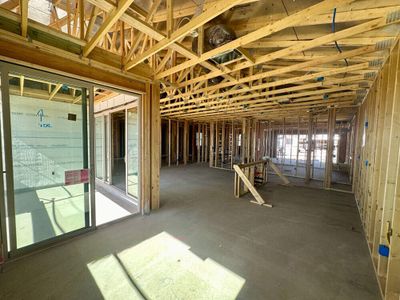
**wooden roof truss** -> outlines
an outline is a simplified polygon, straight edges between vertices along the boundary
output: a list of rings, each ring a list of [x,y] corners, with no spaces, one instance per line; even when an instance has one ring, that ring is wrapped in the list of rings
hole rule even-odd
[[[210,120],[229,120],[233,118],[253,118],[268,120],[278,119],[286,116],[306,114],[310,112],[323,113],[331,106],[351,111],[363,100],[399,36],[400,4],[397,0],[378,1],[368,0],[308,0],[293,4],[283,0],[265,2],[261,0],[218,0],[200,1],[201,5],[195,5],[192,1],[178,0],[154,0],[144,6],[140,1],[128,0],[52,0],[49,11],[49,21],[47,26],[77,40],[81,47],[81,57],[91,59],[101,49],[113,57],[119,57],[116,66],[122,74],[137,72],[150,80],[158,80],[161,85],[161,113],[163,117],[203,121]],[[205,51],[203,43],[204,29],[217,21],[230,25],[238,37],[234,40],[215,49]],[[30,17],[28,0],[7,0],[0,5],[3,10],[10,10],[20,15],[21,36],[29,36]],[[217,56],[234,48],[242,55],[236,59],[222,64],[211,61]],[[198,36],[197,52],[190,50],[193,36]],[[218,84],[212,84],[210,80],[219,77],[223,78]],[[265,7],[265,14],[258,12]]]

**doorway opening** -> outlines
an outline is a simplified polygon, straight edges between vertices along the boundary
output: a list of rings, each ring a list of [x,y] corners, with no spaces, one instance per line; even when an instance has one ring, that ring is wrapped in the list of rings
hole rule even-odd
[[[127,190],[126,189],[126,174],[125,151],[125,109],[111,114],[112,126],[112,152],[113,156],[112,163],[112,185],[118,188],[123,191]]]
[[[95,131],[96,139],[95,143],[96,169],[96,225],[100,225],[120,219],[139,212],[138,191],[138,186],[139,180],[138,173],[139,167],[138,163],[139,157],[139,124],[138,107],[139,97],[136,95],[127,95],[108,90],[99,89],[95,89]]]

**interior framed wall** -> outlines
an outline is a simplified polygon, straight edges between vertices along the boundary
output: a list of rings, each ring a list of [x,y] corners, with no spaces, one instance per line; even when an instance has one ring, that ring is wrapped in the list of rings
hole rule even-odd
[[[285,175],[302,179],[307,183],[312,179],[314,187],[331,188],[350,192],[352,184],[352,165],[354,145],[351,140],[354,136],[354,118],[337,118],[328,112],[318,114],[313,114],[279,121],[267,121],[249,118],[238,120],[218,120],[206,122],[200,122],[166,118],[162,120],[162,127],[161,158],[164,166],[176,166],[189,163],[208,163],[209,167],[229,170],[233,170],[233,165],[257,161],[267,157],[271,158]]]
[[[400,198],[400,125],[399,121],[400,111],[400,47],[398,41],[391,54],[371,87],[370,91],[361,104],[355,122],[356,126],[355,139],[354,167],[352,172],[354,181],[354,193],[369,249],[382,295],[386,299],[397,299],[400,294]]]

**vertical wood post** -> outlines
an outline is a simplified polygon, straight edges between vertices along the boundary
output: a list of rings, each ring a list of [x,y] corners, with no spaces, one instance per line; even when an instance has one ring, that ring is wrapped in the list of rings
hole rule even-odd
[[[218,166],[219,154],[219,135],[218,122],[215,122],[215,160],[215,165],[213,166],[217,167]]]
[[[209,166],[212,167],[214,163],[214,122],[211,122],[210,125],[210,134],[209,157]]]
[[[168,166],[171,166],[171,132],[172,134],[171,129],[171,119],[168,119]]]
[[[306,168],[305,181],[308,182],[311,180],[311,160],[312,142],[313,122],[313,117],[311,113],[309,114],[308,129],[308,134],[307,149],[306,164]]]
[[[200,132],[201,134],[201,129],[200,129],[201,127],[200,122],[197,127],[197,163],[200,163],[201,159],[201,151],[200,153],[201,148],[200,143],[201,143],[201,139]]]
[[[252,124],[252,146],[251,157],[251,161],[255,161],[256,160],[256,156],[257,140],[257,123],[256,119],[253,119]]]
[[[247,120],[249,121],[246,121],[246,162],[250,162],[251,158],[251,120]]]
[[[315,158],[316,152],[314,148],[317,147],[313,144],[316,143],[317,136],[318,130],[318,117],[316,116],[314,121],[313,124],[313,137],[314,143],[312,144],[313,150],[312,154],[311,167],[311,178],[314,178],[315,164]]]
[[[207,162],[208,160],[208,155],[207,157],[208,152],[209,142],[209,128],[207,124],[203,125],[205,126],[205,143],[204,158],[204,162]]]
[[[231,127],[232,125],[231,132],[231,139],[230,148],[231,146],[230,153],[230,168],[233,169],[233,161],[235,145],[234,128],[234,124],[232,120]]]
[[[206,128],[204,123],[202,126],[202,147],[201,151],[202,153],[202,157],[201,161],[204,162],[206,161],[205,157],[206,155],[206,151],[205,153],[206,147],[205,148],[206,142]]]
[[[143,213],[149,213],[151,209],[155,209],[159,208],[159,190],[160,168],[160,158],[161,128],[161,121],[159,105],[159,94],[160,96],[159,85],[156,83],[151,86],[148,82],[146,85],[146,94],[143,96],[140,107],[141,111],[141,160],[140,193],[141,209]]]
[[[176,165],[179,165],[180,148],[180,142],[179,138],[180,140],[179,133],[179,121],[176,121]]]
[[[247,140],[246,135],[247,137],[247,130],[246,125],[247,127],[246,120],[247,119],[243,119],[242,122],[242,126],[241,143],[241,159],[242,163],[246,163],[246,155],[247,149],[246,151]]]
[[[221,167],[225,166],[224,165],[225,159],[225,140],[226,138],[225,133],[226,130],[225,126],[225,122],[222,122],[221,133],[222,131],[221,138]]]
[[[192,151],[191,156],[191,162],[193,163],[195,162],[196,142],[196,131],[195,124],[192,123],[191,128],[192,137],[191,140],[192,148],[191,146]]]
[[[328,111],[328,126],[327,147],[325,165],[324,187],[326,188],[330,188],[331,186],[332,172],[333,158],[334,136],[336,120],[336,109],[334,108],[329,108]]]
[[[189,136],[188,131],[188,125],[189,125],[187,120],[185,120],[184,123],[183,143],[183,161],[184,165],[186,165],[188,160],[188,151],[189,147],[188,140]]]

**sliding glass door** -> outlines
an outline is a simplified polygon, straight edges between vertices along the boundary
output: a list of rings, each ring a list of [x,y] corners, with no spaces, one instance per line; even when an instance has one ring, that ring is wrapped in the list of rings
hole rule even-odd
[[[7,69],[7,76],[2,76],[2,109],[4,138],[3,151],[5,155],[5,181],[7,200],[2,203],[6,206],[8,230],[8,250],[12,256],[39,244],[45,244],[66,235],[70,235],[91,227],[90,162],[88,109],[90,85],[72,83],[60,76],[48,76],[42,73],[11,66]]]
[[[139,174],[138,104],[140,99],[138,95],[112,92],[121,96],[112,103],[118,107],[99,115],[94,115],[95,96],[101,93],[103,97],[111,97],[110,93],[104,93],[105,89],[83,81],[0,62],[0,170],[2,174],[0,178],[0,264],[5,259],[23,254],[50,244],[94,229],[96,225],[95,177],[109,184],[115,181],[124,187],[125,194],[135,208],[134,213],[139,212],[138,190]],[[113,169],[114,153],[118,159],[119,169]],[[112,132],[118,132],[117,140],[113,140]],[[123,209],[132,209],[124,203]],[[113,119],[111,113],[116,113]],[[120,178],[116,178],[115,171]]]
[[[26,76],[22,81],[22,74],[12,74],[9,79],[13,169],[16,247],[21,248],[50,238],[90,226],[89,213],[89,188],[87,114],[87,89],[69,85],[62,82],[44,82],[36,78]]]

